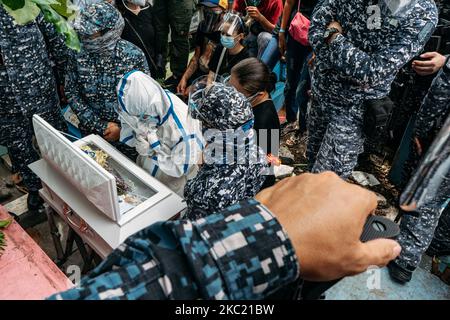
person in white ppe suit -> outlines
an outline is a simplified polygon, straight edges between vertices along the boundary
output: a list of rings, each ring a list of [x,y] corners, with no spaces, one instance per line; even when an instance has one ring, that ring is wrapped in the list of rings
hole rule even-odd
[[[189,179],[194,178],[197,173],[203,146],[200,122],[189,115],[187,105],[175,95],[163,89],[159,83],[141,71],[131,71],[122,78],[117,88],[118,92],[119,108],[118,113],[122,124],[121,129],[121,142],[136,149],[139,154],[137,163],[154,177],[182,196],[185,184]]]

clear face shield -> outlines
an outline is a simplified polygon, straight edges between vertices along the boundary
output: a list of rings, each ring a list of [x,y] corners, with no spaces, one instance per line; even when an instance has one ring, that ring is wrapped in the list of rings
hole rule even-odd
[[[223,9],[219,7],[211,8],[205,6],[201,6],[200,13],[200,31],[207,34],[213,33],[219,31],[222,21],[224,14]]]
[[[122,123],[127,125],[130,128],[138,135],[145,135],[149,129],[149,128],[157,126],[158,120],[150,116],[143,113],[139,114],[131,114],[124,108],[123,104],[119,102],[119,103],[115,105],[115,110],[119,117],[119,119]]]
[[[114,106],[115,111],[119,117],[119,120],[124,124],[128,125],[131,129],[137,133],[138,133],[139,129],[137,128],[139,127],[137,118],[130,115],[128,113],[123,105],[121,101],[118,102],[120,103],[115,104],[115,108]]]
[[[220,85],[225,86],[224,81],[219,75],[216,80],[217,81],[212,81],[207,75],[201,77],[194,81],[189,90],[188,111],[190,116],[194,119],[199,120],[204,123],[208,123],[207,117],[202,113],[202,108],[208,95],[213,87]]]
[[[238,35],[243,32],[243,23],[242,19],[239,15],[234,13],[229,12],[224,15],[224,16],[222,24],[220,25],[219,30],[220,31],[222,36],[227,36],[234,37]]]

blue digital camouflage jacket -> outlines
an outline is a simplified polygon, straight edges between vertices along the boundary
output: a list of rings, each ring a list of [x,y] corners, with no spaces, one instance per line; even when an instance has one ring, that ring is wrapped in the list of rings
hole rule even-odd
[[[109,122],[121,123],[118,119],[117,108],[118,101],[116,89],[119,82],[124,75],[133,70],[138,70],[150,74],[144,53],[140,49],[129,42],[124,40],[119,40],[113,52],[101,52],[91,53],[83,50],[78,54],[74,54],[72,58],[69,60],[68,73],[66,80],[65,92],[71,108],[77,116],[80,122],[79,127],[85,134],[98,134],[103,136]]]
[[[421,140],[432,141],[443,125],[450,113],[450,69],[444,67],[438,74],[434,80],[428,93],[417,116],[417,119],[415,125],[415,136]]]
[[[343,95],[353,98],[377,99],[387,96],[390,91],[392,83],[401,67],[421,52],[424,46],[434,31],[438,21],[438,13],[434,0],[412,0],[414,6],[403,17],[395,17],[378,4],[385,0],[323,0],[316,8],[311,21],[309,39],[316,55],[313,74],[313,92],[328,92],[334,94]],[[333,20],[340,23],[343,29],[343,34],[337,36],[335,40],[329,45],[325,41],[325,32],[328,26]]]
[[[56,31],[52,25],[44,20],[41,14],[33,21],[24,25],[17,25],[14,20],[0,4],[0,61],[4,62],[0,64],[0,68],[6,68],[5,76],[0,76],[0,87],[4,87],[6,92],[15,98],[15,104],[6,103],[7,99],[0,99],[0,114],[22,114],[28,116],[38,113],[45,113],[53,110],[59,106],[59,99],[57,93],[57,84],[55,80],[54,71],[56,71],[59,79],[63,79],[65,66],[68,58],[69,50],[65,45],[64,40]]]
[[[165,222],[156,224],[132,236],[81,282],[80,286],[65,292],[54,295],[49,299],[232,299],[262,299],[286,285],[290,284],[298,278],[300,269],[293,246],[281,226],[270,212],[255,200],[249,200],[230,207],[223,211],[192,222],[187,220]]]

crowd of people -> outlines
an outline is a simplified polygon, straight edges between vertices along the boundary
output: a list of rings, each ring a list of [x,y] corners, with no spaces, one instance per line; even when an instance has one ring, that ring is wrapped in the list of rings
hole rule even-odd
[[[24,26],[17,25],[0,5],[0,144],[8,147],[16,182],[28,189],[28,208],[37,218],[42,201],[39,196],[40,182],[27,166],[40,157],[33,143],[32,115],[38,114],[60,131],[67,131],[66,113],[71,112],[70,123],[83,136],[97,134],[185,199],[187,207],[182,219],[150,226],[129,239],[86,278],[79,287],[53,297],[69,299],[143,298],[174,299],[256,299],[265,298],[298,279],[326,281],[362,272],[372,265],[389,266],[391,277],[402,284],[408,282],[431,243],[432,253],[448,280],[450,240],[448,207],[450,196],[448,171],[438,192],[413,215],[404,215],[397,241],[382,239],[363,244],[358,240],[367,217],[376,207],[376,197],[371,192],[346,182],[356,167],[369,134],[366,128],[368,114],[384,108],[396,75],[410,62],[418,75],[437,75],[417,117],[412,147],[419,160],[424,156],[450,113],[450,58],[436,52],[423,53],[424,48],[439,23],[439,12],[434,0],[391,1],[333,0],[198,0],[78,0],[80,12],[73,24],[81,43],[81,52],[75,52],[65,47],[64,40],[42,16]],[[308,174],[276,182],[274,169],[279,163],[280,131],[296,131],[286,143],[290,148],[307,141]],[[279,78],[272,70],[279,61],[286,65],[285,98],[283,109],[280,114],[271,98]],[[196,10],[201,19],[191,38],[191,20]]]

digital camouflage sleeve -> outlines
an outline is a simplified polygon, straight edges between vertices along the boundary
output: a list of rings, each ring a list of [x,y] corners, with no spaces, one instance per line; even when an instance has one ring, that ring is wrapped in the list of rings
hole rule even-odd
[[[262,299],[298,278],[300,269],[293,246],[281,226],[270,212],[255,200],[249,200],[230,207],[223,211],[195,221],[182,220],[155,224],[131,237],[113,253],[87,277],[83,279],[79,287],[53,296],[49,299],[186,299]]]

